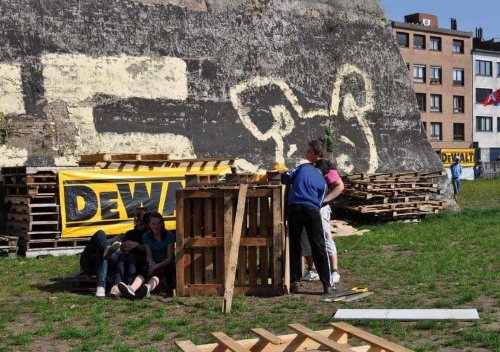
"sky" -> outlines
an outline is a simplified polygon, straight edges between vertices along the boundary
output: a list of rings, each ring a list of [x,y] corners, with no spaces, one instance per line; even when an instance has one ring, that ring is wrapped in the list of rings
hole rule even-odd
[[[389,20],[404,22],[404,16],[418,12],[430,14],[438,16],[438,26],[442,28],[450,28],[450,18],[457,18],[458,30],[469,31],[475,34],[475,27],[483,27],[483,37],[487,40],[493,38],[500,38],[500,18],[498,8],[500,1],[498,0],[477,1],[471,0],[380,0]]]

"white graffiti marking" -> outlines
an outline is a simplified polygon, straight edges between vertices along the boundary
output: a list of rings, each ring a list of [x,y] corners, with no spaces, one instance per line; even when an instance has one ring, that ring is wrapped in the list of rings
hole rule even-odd
[[[257,140],[262,141],[272,139],[276,142],[275,155],[275,162],[284,163],[284,145],[283,138],[291,133],[295,127],[292,113],[283,105],[269,107],[274,120],[272,127],[264,133],[254,123],[250,114],[250,109],[242,104],[240,96],[245,91],[270,85],[279,87],[299,118],[306,119],[317,117],[327,117],[339,116],[341,86],[347,76],[353,74],[359,75],[363,79],[365,91],[365,105],[358,106],[352,94],[348,93],[342,97],[344,102],[342,110],[342,115],[349,119],[355,118],[360,126],[367,140],[369,149],[369,168],[366,172],[374,172],[378,167],[378,161],[377,150],[372,131],[366,119],[366,113],[373,109],[374,104],[372,86],[370,80],[365,73],[353,65],[345,64],[340,68],[333,87],[331,99],[330,110],[320,109],[304,112],[303,108],[289,85],[282,80],[270,77],[254,77],[231,88],[229,93],[231,102],[244,126],[248,129]],[[354,167],[349,156],[341,153],[337,158],[337,162],[344,172],[351,172]],[[341,135],[339,141],[354,146],[353,142],[345,136]],[[296,144],[285,154],[289,157],[297,150]]]

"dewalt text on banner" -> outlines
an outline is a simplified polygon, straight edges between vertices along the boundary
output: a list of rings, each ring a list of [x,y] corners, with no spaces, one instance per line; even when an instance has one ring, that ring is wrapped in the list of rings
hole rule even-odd
[[[185,174],[224,174],[231,170],[227,167],[221,167],[210,170],[201,170],[194,168],[180,168],[165,168],[150,170],[121,170],[111,169],[89,170],[59,170],[59,187],[61,207],[62,237],[83,237],[90,236],[100,229],[105,231],[109,235],[122,234],[133,227],[133,220],[136,207],[143,206],[148,208],[153,212],[158,212],[163,215],[167,229],[175,229],[175,191],[185,186]]]

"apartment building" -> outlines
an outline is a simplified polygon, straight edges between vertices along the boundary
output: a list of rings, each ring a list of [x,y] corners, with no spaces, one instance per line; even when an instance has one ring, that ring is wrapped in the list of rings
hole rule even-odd
[[[478,28],[473,43],[473,49],[472,53],[473,63],[473,136],[474,145],[478,148],[478,158],[484,162],[495,162],[500,155],[500,105],[490,105],[484,106],[482,103],[491,93],[500,88],[500,43],[499,39],[483,40],[482,28]]]
[[[473,77],[471,52],[472,48],[472,33],[457,30],[457,21],[452,18],[450,29],[438,27],[438,18],[432,15],[420,13],[405,16],[404,22],[391,22],[395,38],[408,68],[413,85],[423,125],[432,146],[438,151],[447,151],[442,154],[442,158],[450,158],[454,155],[459,155],[463,158],[471,159],[468,164],[473,165],[473,150],[471,158],[472,131],[472,81]]]

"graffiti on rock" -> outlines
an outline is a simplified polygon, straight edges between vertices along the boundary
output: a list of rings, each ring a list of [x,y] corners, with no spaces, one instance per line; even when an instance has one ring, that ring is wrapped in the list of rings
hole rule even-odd
[[[303,156],[298,151],[297,144],[302,145],[305,141],[300,139],[300,127],[308,120],[320,126],[330,120],[335,128],[340,120],[346,121],[359,130],[366,141],[361,148],[367,147],[368,157],[367,172],[375,172],[378,166],[377,146],[366,114],[374,109],[372,85],[366,73],[351,64],[344,64],[337,72],[333,85],[329,109],[304,109],[304,104],[287,82],[277,77],[251,77],[228,88],[228,97],[223,97],[218,101],[207,101],[189,95],[189,77],[185,60],[173,57],[139,57],[123,55],[94,57],[82,54],[53,54],[41,55],[44,95],[47,103],[63,102],[67,105],[69,119],[79,128],[77,154],[101,151],[142,152],[169,152],[179,157],[191,157],[212,152],[234,156],[233,148],[241,159],[239,165],[252,172],[269,166],[258,160],[261,150],[256,146],[239,145],[224,149],[223,143],[238,144],[238,138],[246,136],[246,142],[252,144],[252,138],[264,145],[273,144],[274,154],[267,160],[282,163],[291,158],[298,160]],[[19,64],[0,63],[0,111],[9,114],[24,114],[22,82]],[[349,91],[344,92],[342,88],[345,78],[355,76],[362,81],[364,88],[362,99],[356,99]],[[344,172],[352,172],[354,156],[341,147],[342,152],[336,155],[338,166]],[[2,145],[3,162],[16,157],[17,163],[27,156],[25,152]],[[339,133],[339,143],[353,150],[359,148],[346,133]],[[228,137],[224,129],[230,130],[234,137]],[[226,142],[221,138],[229,138]]]

